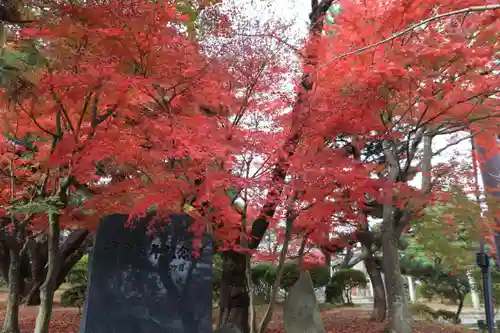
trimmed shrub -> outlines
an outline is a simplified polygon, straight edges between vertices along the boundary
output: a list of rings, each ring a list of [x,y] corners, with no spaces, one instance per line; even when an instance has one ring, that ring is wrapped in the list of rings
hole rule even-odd
[[[285,263],[284,269],[280,283],[280,287],[286,292],[288,293],[299,278],[300,272],[295,261],[290,261]],[[316,289],[326,286],[329,282],[330,279],[329,274],[329,267],[319,266],[313,268],[309,270],[313,284],[313,287]],[[268,270],[267,278],[268,282],[275,280],[277,267],[273,265],[272,269]]]
[[[330,281],[330,268],[326,266],[319,266],[310,270],[310,272],[313,283],[314,288],[316,289],[324,287],[328,285]]]
[[[456,320],[456,313],[452,311],[444,310],[440,310],[442,309],[435,311],[436,316],[436,320],[437,318],[440,322],[450,324],[460,324],[460,319]]]
[[[408,305],[411,313],[414,315],[421,317],[424,319],[431,320],[435,320],[437,319],[437,315],[435,311],[433,309],[426,305],[421,303],[413,303]]]
[[[72,285],[78,285],[85,284],[85,286],[88,282],[88,256],[86,255],[79,260],[75,266],[71,269],[66,278],[66,282]]]
[[[271,263],[263,262],[261,263],[257,263],[253,265],[251,270],[252,280],[253,285],[257,303],[267,303],[269,300],[272,284],[274,280],[272,277],[275,276],[275,271],[272,270],[274,266]]]
[[[338,285],[341,290],[343,302],[346,304],[352,304],[352,300],[351,293],[353,288],[358,287],[364,287],[368,284],[368,280],[363,272],[355,269],[340,269],[333,274],[331,281],[331,283]]]
[[[87,284],[79,284],[81,285],[76,285],[67,290],[62,293],[60,302],[61,306],[66,307],[78,307],[80,310],[83,305],[85,300],[87,289]]]
[[[285,263],[280,283],[280,287],[287,293],[291,290],[296,281],[298,280],[299,276],[299,272],[297,268],[297,266],[295,262],[290,261]]]
[[[429,288],[429,285],[425,283],[422,283],[422,284],[418,286],[418,291],[420,295],[428,301],[430,302],[436,294],[435,289],[433,288]]]
[[[325,293],[325,298],[326,302],[333,304],[339,304],[343,303],[343,289],[337,282],[333,281],[331,283],[326,286]]]

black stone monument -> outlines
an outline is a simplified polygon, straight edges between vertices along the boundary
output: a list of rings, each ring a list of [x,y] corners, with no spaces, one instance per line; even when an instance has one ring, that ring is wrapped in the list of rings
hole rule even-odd
[[[212,246],[208,237],[202,239],[199,256],[193,253],[192,247],[193,234],[187,230],[193,220],[188,214],[170,214],[169,221],[151,224],[152,216],[133,222],[133,226],[127,226],[128,215],[115,214],[104,218],[98,228],[90,261],[90,274],[87,294],[79,332],[80,333],[212,333]],[[155,230],[150,230],[153,224]]]

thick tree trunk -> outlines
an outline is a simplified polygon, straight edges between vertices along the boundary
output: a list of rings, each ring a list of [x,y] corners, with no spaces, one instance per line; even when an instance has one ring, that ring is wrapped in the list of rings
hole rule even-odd
[[[9,272],[10,258],[9,249],[5,241],[0,241],[0,273],[2,277],[7,284],[9,283]]]
[[[388,302],[388,333],[411,333],[411,317],[408,306],[404,281],[400,269],[399,255],[397,245],[397,236],[394,227],[393,208],[392,204],[384,204],[384,219],[382,223],[382,233],[381,237],[383,250],[383,267],[384,271]]]
[[[378,322],[382,322],[386,319],[387,307],[387,303],[385,290],[384,283],[382,279],[381,272],[372,254],[370,254],[368,258],[364,260],[365,267],[370,278],[370,282],[373,288],[373,308],[371,316],[371,320]]]
[[[71,233],[61,246],[60,255],[61,260],[57,276],[55,289],[59,288],[74,265],[82,258],[89,243],[92,239],[87,229],[77,229]],[[39,242],[30,248],[31,266],[31,283],[30,288],[26,293],[25,304],[29,306],[40,305],[40,288],[43,283],[47,273],[47,269],[43,269],[47,262],[47,242]]]
[[[40,288],[44,281],[45,271],[46,273],[45,266],[47,262],[48,250],[48,244],[45,239],[34,242],[28,246],[29,255],[31,262],[31,282],[30,287],[26,294],[24,301],[25,304],[30,306],[39,305],[40,303]]]
[[[77,231],[80,237],[78,238],[72,238],[71,242],[67,242],[70,238],[69,237],[62,247],[61,254],[62,262],[58,274],[56,282],[56,289],[60,287],[62,283],[64,283],[66,277],[71,270],[78,262],[84,255],[87,248],[92,240],[92,238],[89,234],[88,230],[81,230]]]
[[[265,333],[270,322],[272,317],[276,300],[280,287],[280,283],[283,273],[289,244],[291,237],[292,232],[292,228],[294,217],[287,217],[287,224],[283,246],[281,250],[278,262],[276,273],[276,278],[273,284],[270,300],[264,316],[259,326],[258,333]],[[303,247],[299,252],[299,262],[297,267],[301,268],[301,259],[303,252]]]
[[[59,216],[51,215],[49,216],[48,257],[48,269],[45,281],[40,290],[40,295],[41,303],[38,311],[34,333],[49,333],[49,325],[52,312],[53,298],[56,287],[58,270],[59,268],[59,242],[60,228],[58,218]]]
[[[251,263],[251,258],[247,256],[246,271],[246,278],[247,288],[249,292],[249,303],[250,301],[249,309],[249,313],[250,333],[257,333],[257,323],[255,303],[255,298],[256,292],[255,287],[252,280]]]
[[[234,251],[225,251],[222,256],[223,258],[223,268],[221,282],[219,303],[220,305],[220,312],[218,322],[218,327],[225,325],[233,325],[239,328],[242,333],[249,333],[249,309],[250,301],[246,283],[246,264],[247,259],[245,255]]]
[[[9,255],[10,260],[9,267],[8,281],[10,281],[8,288],[8,300],[4,323],[2,333],[19,333],[19,315],[20,293],[20,284],[19,284],[21,273],[21,259],[19,255],[16,251],[10,250]]]

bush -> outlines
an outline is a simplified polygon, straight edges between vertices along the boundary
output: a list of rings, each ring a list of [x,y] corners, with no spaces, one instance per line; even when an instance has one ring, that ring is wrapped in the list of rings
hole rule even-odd
[[[492,286],[493,302],[496,307],[500,307],[500,272],[495,269],[491,269]],[[480,298],[483,303],[484,301],[484,294],[483,289],[482,278],[481,273],[479,268],[476,268],[473,272],[473,276],[475,283],[475,288],[478,293]]]
[[[85,284],[85,286],[88,282],[88,255],[84,255],[71,270],[68,274],[66,278],[66,282],[72,285],[80,285]]]
[[[437,310],[435,313],[437,319],[443,323],[456,324],[460,324],[460,319],[457,320],[456,317],[456,313],[452,312],[454,311],[442,310]]]
[[[284,269],[280,283],[280,287],[288,293],[299,278],[300,272],[295,261],[290,261],[285,263]],[[316,289],[326,286],[329,282],[329,267],[322,266],[318,266],[309,270],[313,284],[313,287]],[[276,271],[277,267],[275,265],[274,268],[268,271],[267,279],[274,281],[276,277]]]
[[[316,289],[324,287],[328,285],[330,280],[330,268],[326,266],[319,266],[310,270],[311,276],[313,283],[314,288]]]
[[[343,290],[341,286],[333,280],[331,283],[326,286],[325,294],[325,298],[326,302],[333,304],[336,304],[343,303],[343,298],[342,293],[343,295]]]
[[[280,287],[287,293],[291,290],[296,281],[298,280],[299,276],[299,271],[298,271],[296,263],[292,261],[285,263],[280,283]]]
[[[418,286],[418,291],[423,298],[430,302],[436,294],[434,288],[429,288],[428,284],[424,283]]]
[[[220,255],[219,254],[215,254],[212,258],[212,276],[213,280],[212,291],[212,297],[213,303],[217,303],[218,299],[219,299],[220,289],[220,285],[222,277],[222,259]]]
[[[258,263],[252,266],[251,272],[254,289],[255,296],[257,296],[257,301],[264,303],[269,301],[272,284],[275,278],[275,270],[273,264],[265,262],[261,262],[263,263]]]
[[[262,262],[252,265],[252,280],[255,290],[255,295],[263,301],[269,301],[270,294],[277,275],[277,265],[266,262]],[[288,294],[298,279],[300,274],[295,261],[289,261],[284,264],[282,276],[280,282],[280,288]],[[329,267],[318,266],[310,270],[313,285],[315,289],[323,287],[327,285],[329,281]]]
[[[342,297],[344,304],[352,304],[352,300],[351,295],[352,289],[356,287],[366,287],[368,281],[364,273],[361,271],[353,269],[341,269],[336,271],[332,277],[331,283],[338,285],[341,290]]]
[[[427,305],[419,303],[413,303],[409,305],[410,311],[413,315],[419,316],[425,319],[430,320],[435,320],[437,319],[437,315],[435,311]]]
[[[80,310],[83,305],[85,300],[87,288],[87,284],[79,284],[81,285],[76,285],[67,290],[62,293],[60,302],[61,306],[66,307],[78,307]]]

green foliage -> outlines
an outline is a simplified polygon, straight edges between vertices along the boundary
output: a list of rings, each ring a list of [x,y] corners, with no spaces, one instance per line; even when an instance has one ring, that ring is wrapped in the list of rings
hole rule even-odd
[[[411,313],[416,316],[418,316],[424,319],[430,320],[434,320],[438,318],[437,317],[435,311],[427,305],[419,303],[413,303],[408,305]]]
[[[420,294],[430,300],[434,295],[439,296],[458,304],[457,313],[453,315],[442,312],[435,317],[450,323],[452,316],[454,321],[458,317],[465,298],[471,289],[466,273],[474,263],[476,248],[479,241],[480,220],[480,207],[477,202],[470,200],[462,190],[456,187],[450,187],[449,192],[451,196],[449,201],[445,204],[427,207],[422,218],[412,224],[412,237],[408,237],[406,241],[408,245],[401,254],[400,260],[402,273],[416,278],[424,283],[419,289]]]
[[[220,282],[222,278],[222,259],[221,257],[218,253],[217,255],[213,255],[212,260],[212,267],[213,283],[216,284],[220,284]]]
[[[418,286],[418,291],[420,295],[428,301],[432,301],[432,300],[435,295],[435,293],[433,289],[432,288],[428,288],[428,284],[424,283]]]
[[[323,287],[329,284],[330,278],[330,268],[325,266],[319,266],[310,270],[311,278],[312,279],[314,288],[318,289]]]
[[[352,289],[356,287],[364,287],[368,284],[368,280],[363,272],[355,269],[340,269],[333,274],[329,287],[334,294],[337,290],[334,288],[340,288],[342,296],[343,302],[347,304],[352,304],[351,293]]]
[[[259,296],[265,300],[269,300],[270,293],[274,282],[276,280],[277,266],[271,263],[263,262],[252,265],[252,280],[255,290],[256,295]],[[290,261],[285,263],[279,287],[288,293],[299,278],[299,271],[296,262]],[[329,281],[329,268],[321,266],[320,267],[316,267],[310,270],[314,288],[320,288],[326,286]]]
[[[471,289],[466,276],[462,276],[458,277],[443,277],[429,281],[424,284],[428,294],[433,294],[438,295],[451,301],[457,303],[464,300],[466,295],[470,292]]]
[[[291,289],[299,277],[299,272],[297,269],[296,263],[294,262],[286,262],[284,265],[283,271],[280,283],[280,287],[288,293]]]
[[[451,197],[447,204],[443,204],[429,207],[425,209],[423,217],[419,220],[414,222],[412,226],[413,233],[413,247],[404,251],[411,260],[419,259],[426,260],[430,259],[430,263],[434,263],[435,259],[440,258],[442,266],[447,266],[455,271],[464,271],[470,267],[475,261],[475,254],[477,245],[479,241],[479,231],[481,227],[479,218],[481,210],[479,205],[474,201],[470,200],[464,192],[457,188],[450,188],[450,193]]]
[[[429,260],[415,259],[409,262],[408,258],[402,258],[401,265],[403,274],[410,275],[423,282],[419,289],[421,295],[430,300],[434,295],[442,297],[449,300],[458,305],[457,311],[453,316],[453,322],[456,323],[455,318],[459,317],[465,297],[472,290],[468,278],[465,272],[453,272],[449,267],[444,267],[437,263],[431,264]],[[448,315],[441,313],[441,316],[436,317],[446,322],[450,322]]]
[[[88,255],[84,255],[71,270],[68,274],[66,278],[66,282],[72,285],[86,285],[88,282]]]
[[[56,208],[62,204],[54,198],[50,197],[49,198],[39,199],[41,200],[25,203],[20,205],[16,205],[9,207],[12,212],[19,213],[33,214],[40,213],[45,213],[49,215],[53,214],[54,215],[60,214],[60,209]]]
[[[325,294],[326,302],[333,304],[336,304],[343,303],[343,290],[341,285],[334,281],[333,281],[327,285],[325,289]]]
[[[220,287],[222,276],[222,259],[220,255],[221,254],[214,254],[212,257],[212,273],[213,277],[212,296],[213,301],[215,302],[218,300],[220,291]]]
[[[456,313],[452,311],[444,310],[440,309],[438,310],[434,310],[428,306],[424,304],[418,303],[414,303],[409,305],[410,310],[413,315],[429,320],[434,320],[439,321],[443,323],[455,324],[459,324],[459,319],[457,323],[456,317]]]
[[[492,285],[492,290],[493,302],[496,308],[500,305],[500,272],[493,268],[491,271]],[[478,269],[473,270],[472,275],[475,281],[475,288],[478,293],[480,298],[483,303],[484,301],[484,295],[482,282],[482,278],[481,274],[480,269],[476,268]]]
[[[280,283],[280,287],[288,293],[298,279],[300,273],[297,267],[296,262],[290,261],[285,264],[282,276]],[[318,266],[310,270],[312,282],[315,289],[323,287],[327,285],[329,281],[329,267]],[[271,276],[267,277],[270,278]]]
[[[366,287],[368,282],[365,275],[362,271],[354,269],[340,269],[333,274],[332,278],[332,282],[336,282],[344,288],[348,288],[351,289],[355,287]]]
[[[460,324],[460,319],[456,319],[456,312],[440,309],[435,312],[436,314],[436,318],[440,321],[444,323],[459,324]]]
[[[79,284],[81,285],[76,285],[67,290],[62,293],[61,298],[60,304],[64,307],[80,307],[83,305],[86,295],[87,288],[87,284]]]
[[[257,303],[261,302],[265,303],[269,301],[272,287],[272,283],[274,282],[275,278],[276,271],[275,266],[270,263],[266,262],[261,262],[253,265],[251,271],[252,281],[256,298]]]

